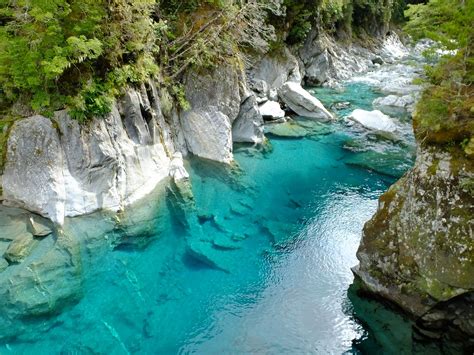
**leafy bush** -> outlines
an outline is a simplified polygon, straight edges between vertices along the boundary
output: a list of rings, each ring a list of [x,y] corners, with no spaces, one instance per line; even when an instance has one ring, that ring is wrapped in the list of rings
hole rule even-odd
[[[150,61],[155,50],[157,24],[150,18],[155,4],[155,0],[54,0],[21,0],[15,1],[1,0],[0,19],[4,25],[0,29],[0,102],[12,103],[20,101],[34,112],[50,114],[55,110],[67,106],[78,116],[83,117],[105,113],[109,108],[118,86],[141,79],[152,74],[156,68],[150,69]]]
[[[420,141],[424,144],[463,145],[465,141],[470,142],[474,136],[474,122],[473,118],[474,108],[474,34],[472,30],[472,20],[474,16],[474,1],[432,0],[427,4],[410,5],[405,14],[410,19],[405,28],[410,33],[416,38],[428,37],[438,41],[439,45],[436,49],[452,49],[435,65],[426,66],[426,72],[429,85],[418,104],[414,120],[415,132]],[[466,149],[470,151],[470,146],[466,145]]]

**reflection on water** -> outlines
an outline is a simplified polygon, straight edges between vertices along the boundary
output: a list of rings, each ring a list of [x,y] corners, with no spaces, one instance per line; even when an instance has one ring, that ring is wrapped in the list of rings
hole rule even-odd
[[[31,321],[15,336],[0,343],[0,354],[17,353],[184,353],[337,353],[367,351],[398,352],[411,347],[409,325],[387,310],[384,319],[402,326],[395,342],[374,316],[374,323],[361,323],[354,318],[353,303],[367,315],[380,306],[361,300],[349,301],[347,291],[353,279],[350,268],[357,263],[355,256],[363,224],[376,210],[377,198],[392,183],[399,172],[380,174],[366,168],[373,162],[364,160],[368,166],[347,161],[365,152],[346,148],[347,144],[355,140],[369,142],[385,159],[384,163],[396,168],[402,160],[408,167],[412,157],[408,154],[401,158],[387,153],[391,149],[407,149],[411,141],[395,142],[376,139],[341,123],[330,127],[300,119],[298,124],[308,132],[302,139],[285,139],[275,135],[265,148],[236,146],[237,167],[230,169],[198,159],[189,162],[195,200],[195,208],[186,208],[166,197],[166,186],[158,187],[157,192],[128,212],[118,216],[98,215],[71,220],[67,228],[81,246],[83,296],[80,302],[57,315]],[[357,92],[366,91],[364,104],[378,95],[360,84]]]

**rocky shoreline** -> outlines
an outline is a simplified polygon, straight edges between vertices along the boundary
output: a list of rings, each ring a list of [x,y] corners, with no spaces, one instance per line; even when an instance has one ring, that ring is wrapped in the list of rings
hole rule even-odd
[[[107,117],[94,119],[88,126],[82,126],[64,111],[56,112],[52,120],[37,116],[18,121],[10,131],[2,180],[3,204],[0,208],[1,233],[0,240],[0,310],[5,310],[0,333],[12,336],[18,334],[17,321],[26,317],[41,316],[57,312],[80,298],[84,252],[80,250],[79,239],[84,238],[93,243],[112,233],[112,244],[122,239],[146,234],[147,223],[155,218],[153,208],[136,208],[137,204],[146,203],[157,186],[171,185],[180,198],[189,201],[189,177],[182,160],[190,154],[225,164],[233,165],[233,143],[265,144],[264,127],[277,131],[292,113],[323,122],[334,120],[334,115],[305,89],[305,85],[337,86],[340,81],[369,82],[388,95],[373,104],[383,110],[354,112],[348,118],[366,129],[391,134],[398,128],[385,113],[392,108],[412,111],[421,88],[410,83],[420,73],[401,65],[399,79],[386,82],[383,67],[389,63],[392,71],[397,61],[410,53],[393,32],[370,50],[356,44],[344,46],[325,34],[311,33],[303,47],[293,52],[286,48],[254,59],[251,66],[243,69],[240,63],[230,62],[206,73],[187,73],[184,88],[191,108],[183,112],[159,83],[149,82],[137,88],[129,88]],[[472,248],[472,216],[465,209],[470,199],[459,182],[472,177],[470,162],[459,164],[441,152],[419,150],[416,166],[381,198],[379,213],[366,225],[358,257],[362,264],[353,270],[363,282],[364,288],[397,304],[416,318],[425,335],[436,338],[435,333],[453,327],[472,337],[474,331],[472,320],[472,281],[474,258]],[[82,216],[87,220],[94,211],[105,216],[98,233],[90,233],[71,217]],[[449,201],[455,201],[463,214],[446,222],[441,214],[454,208]],[[421,250],[429,251],[420,261],[413,256]],[[444,267],[439,271],[438,258],[432,261],[433,254],[442,258]],[[443,254],[451,243],[456,242],[448,257]],[[413,52],[419,56],[426,43]],[[416,239],[410,239],[413,230],[417,230]],[[157,198],[166,199],[162,190]],[[454,306],[457,316],[450,313]],[[203,256],[195,247],[193,252]]]

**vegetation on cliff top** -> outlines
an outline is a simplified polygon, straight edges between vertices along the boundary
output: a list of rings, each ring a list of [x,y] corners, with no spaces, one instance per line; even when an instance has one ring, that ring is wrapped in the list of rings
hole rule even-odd
[[[395,6],[406,0],[257,0],[247,1],[225,0],[45,0],[0,0],[0,107],[2,112],[22,116],[38,113],[50,116],[54,110],[67,107],[74,117],[82,120],[107,113],[114,99],[126,85],[142,82],[159,74],[170,83],[176,96],[183,96],[176,83],[185,70],[192,66],[205,67],[213,64],[224,56],[263,48],[276,39],[275,32],[289,43],[296,43],[304,38],[312,26],[340,27],[365,26],[370,30],[372,20],[378,23],[387,23]]]
[[[428,37],[437,41],[439,46],[431,49],[429,55],[441,49],[449,50],[436,65],[427,65],[426,70],[429,85],[425,90],[418,104],[414,120],[415,133],[422,144],[434,144],[449,145],[453,147],[461,146],[468,155],[474,155],[474,33],[474,1],[454,0],[432,0],[427,4],[410,5],[405,15],[410,19],[405,28],[415,39]]]

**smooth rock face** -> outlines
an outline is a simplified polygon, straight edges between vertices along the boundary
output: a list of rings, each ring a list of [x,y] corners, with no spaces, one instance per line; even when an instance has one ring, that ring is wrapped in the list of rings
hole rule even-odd
[[[299,66],[298,60],[291,54],[289,50],[285,48],[279,52],[271,55],[267,55],[260,59],[253,67],[249,69],[248,74],[251,89],[256,93],[258,97],[264,100],[268,99],[276,101],[275,95],[278,89],[285,83],[289,81],[292,82],[300,83],[302,79]]]
[[[280,104],[278,102],[274,101],[268,101],[263,104],[259,106],[259,111],[262,117],[266,119],[270,119],[270,120],[283,118],[285,117],[285,113],[281,108]]]
[[[474,197],[469,187],[474,178],[474,167],[472,159],[467,158],[461,150],[444,152],[435,146],[419,150],[414,168],[390,188],[380,199],[377,213],[364,227],[363,237],[357,254],[360,264],[354,271],[361,279],[368,290],[396,303],[416,318],[421,317],[417,324],[424,332],[440,338],[453,333],[460,339],[474,339],[474,328],[472,322],[474,311],[472,295],[474,291]]]
[[[241,105],[239,114],[232,127],[232,136],[233,142],[262,143],[264,139],[263,128],[263,118],[260,113],[256,98],[254,95],[250,95]]]
[[[40,116],[34,116],[15,123],[10,133],[8,141],[6,161],[3,178],[3,193],[7,204],[27,207],[31,211],[37,212],[59,223],[64,222],[66,194],[64,175],[62,169],[64,157],[59,136],[50,119]]]
[[[206,111],[196,110],[189,111],[183,117],[181,122],[187,145],[189,151],[198,156],[204,158],[224,163],[229,163],[233,160],[232,147],[232,129],[229,117],[224,114],[215,107],[208,107]]]
[[[296,113],[301,116],[318,119],[323,121],[327,121],[333,119],[333,115],[326,109],[320,101],[303,88],[299,83],[291,82],[287,82],[280,88],[279,93],[280,98]]]
[[[57,129],[53,127],[51,120],[40,116],[30,117],[15,124],[9,137],[7,159],[4,172],[3,187],[6,203],[34,211],[61,225],[65,216],[74,216],[87,214],[100,209],[108,209],[116,211],[148,194],[162,180],[168,176],[169,159],[159,136],[152,137],[150,132],[158,130],[156,121],[152,116],[147,123],[142,113],[144,99],[135,91],[129,90],[123,101],[119,102],[119,109],[115,106],[107,117],[92,120],[88,126],[82,127],[64,111],[56,112]]]
[[[238,116],[240,109],[240,78],[236,68],[231,65],[223,65],[210,72],[204,74],[192,73],[188,75],[185,86],[186,96],[191,108],[181,114],[180,119],[188,150],[196,156],[225,163],[229,163],[233,160],[232,149],[232,124]]]
[[[367,111],[359,109],[355,109],[348,117],[349,119],[354,121],[360,124],[364,127],[371,130],[392,133],[396,131],[397,127],[390,117],[384,114],[378,110],[371,111]]]

